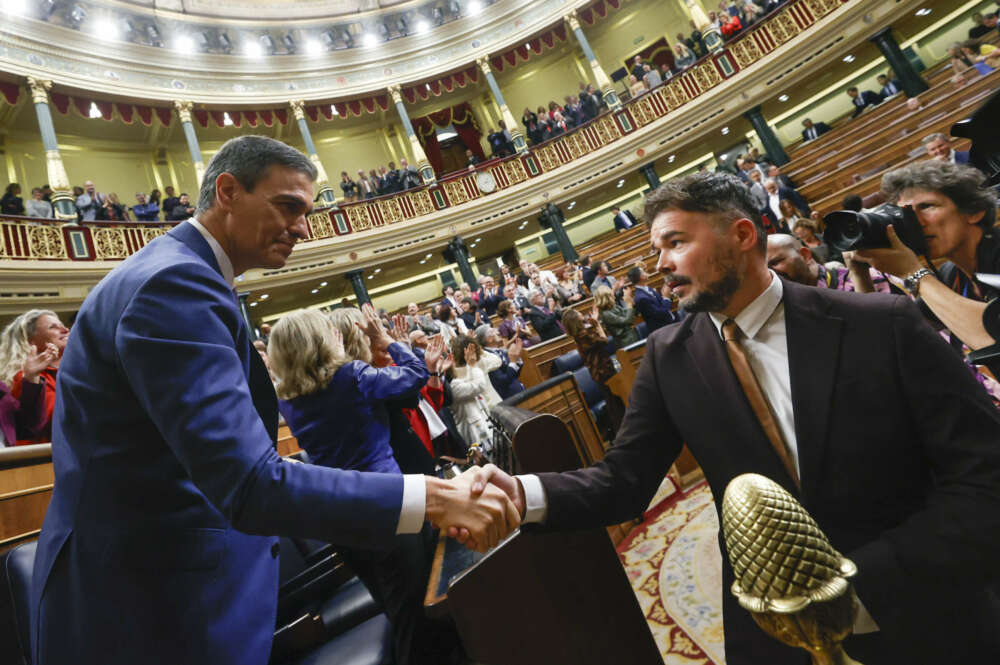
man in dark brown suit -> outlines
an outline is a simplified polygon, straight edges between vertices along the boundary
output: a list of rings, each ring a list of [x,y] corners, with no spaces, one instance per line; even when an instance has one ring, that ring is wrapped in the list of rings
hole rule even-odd
[[[690,317],[652,333],[632,390],[627,414],[614,446],[602,462],[581,471],[512,478],[489,466],[478,477],[505,488],[534,529],[579,529],[620,522],[642,513],[685,441],[701,465],[719,508],[726,485],[737,475],[752,472],[770,477],[796,496],[839,550],[858,565],[855,589],[863,607],[846,651],[865,664],[1000,662],[1000,611],[992,589],[1000,549],[1000,415],[953,351],[927,324],[908,298],[878,294],[857,294],[811,288],[783,280],[766,268],[764,228],[746,187],[732,176],[700,173],[667,183],[648,197],[645,211],[659,268]],[[805,665],[810,657],[763,634],[729,592],[734,575],[723,555],[723,594],[726,655],[729,665]],[[746,381],[747,366],[758,384],[756,394]],[[731,344],[747,358],[741,371]]]

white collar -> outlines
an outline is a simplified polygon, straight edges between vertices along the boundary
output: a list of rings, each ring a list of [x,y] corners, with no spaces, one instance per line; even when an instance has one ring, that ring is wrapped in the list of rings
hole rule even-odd
[[[783,286],[781,280],[773,271],[769,270],[771,281],[767,288],[738,314],[734,318],[739,328],[747,337],[752,339],[759,331],[775,311],[782,299],[783,293]],[[721,338],[721,326],[729,318],[720,313],[710,312],[710,316]]]
[[[230,259],[220,244],[210,232],[193,217],[186,221],[193,226],[204,238],[209,245],[219,265],[222,275],[231,288],[235,285],[234,269]]]

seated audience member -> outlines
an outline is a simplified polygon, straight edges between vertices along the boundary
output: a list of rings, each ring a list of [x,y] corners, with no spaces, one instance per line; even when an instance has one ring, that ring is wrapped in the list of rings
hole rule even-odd
[[[441,303],[435,307],[435,317],[439,331],[446,343],[450,344],[451,340],[457,335],[462,334],[467,334],[467,328],[464,322],[458,315],[458,310],[445,303]]]
[[[749,171],[750,182],[748,184],[752,198],[757,205],[759,210],[762,211],[766,209],[768,205],[768,191],[763,187],[764,178],[758,170],[754,169]]]
[[[990,44],[981,43],[974,40],[969,40],[962,43],[961,48],[962,52],[971,63],[973,68],[979,73],[983,75],[988,74],[1000,66],[1000,54],[997,53],[997,47]]]
[[[43,198],[43,192],[41,188],[36,187],[31,190],[32,198],[27,200],[24,205],[25,209],[25,216],[40,218],[53,218],[54,216],[52,204]]]
[[[985,16],[980,12],[974,12],[971,17],[974,26],[968,30],[968,38],[971,40],[976,40],[988,34],[992,28],[986,25]]]
[[[483,161],[470,149],[466,149],[466,166],[470,169],[472,169]]]
[[[30,310],[16,317],[0,334],[0,381],[10,386],[10,394],[14,399],[21,400],[24,394],[25,368],[30,358],[41,356],[46,362],[46,366],[38,371],[33,381],[42,383],[42,397],[44,404],[44,417],[39,426],[27,428],[21,433],[25,435],[15,441],[7,441],[8,445],[24,445],[51,441],[51,426],[56,397],[57,372],[69,335],[69,331],[54,312],[46,310]]]
[[[952,68],[953,74],[950,80],[954,85],[961,85],[974,78],[979,71],[975,69],[973,61],[963,52],[961,43],[955,42],[950,45],[947,49],[950,64]]]
[[[501,362],[500,366],[487,373],[492,385],[502,400],[526,389],[519,379],[522,366],[522,353],[524,346],[519,338],[514,338],[511,344],[505,347],[503,338],[497,329],[485,323],[475,331],[476,340],[486,353],[490,353],[498,357]]]
[[[126,207],[121,203],[117,194],[112,192],[106,196],[103,208],[103,213],[101,218],[108,221],[130,221]]]
[[[427,334],[422,330],[416,329],[409,332],[408,339],[410,347],[415,353],[419,353],[421,351],[426,351],[429,343],[429,339]]]
[[[950,137],[942,133],[934,133],[925,137],[922,141],[922,143],[929,157],[936,160],[949,162],[955,164],[969,164],[969,151],[955,151]]]
[[[561,112],[557,110],[551,113],[551,120],[549,126],[549,137],[552,138],[565,134],[570,128]]]
[[[384,173],[385,168],[381,166],[380,170],[371,169],[370,168],[368,176],[374,191],[374,196],[379,196],[388,193],[388,192],[384,178],[380,174],[380,172]]]
[[[633,63],[629,72],[637,78],[641,79],[644,73],[643,61],[641,55],[636,55],[633,60]]]
[[[453,339],[450,345],[454,363],[450,385],[453,396],[451,408],[459,432],[468,444],[472,445],[477,443],[488,452],[493,440],[493,428],[489,418],[489,412],[491,408],[502,401],[489,378],[489,373],[499,368],[503,361],[495,354],[484,352],[474,336],[464,334]]]
[[[329,316],[314,310],[300,310],[284,316],[275,325],[267,347],[275,377],[280,410],[300,446],[307,451],[313,464],[351,470],[401,474],[391,444],[385,401],[415,393],[429,380],[424,361],[390,336],[369,304],[363,312],[354,308],[338,309]],[[394,548],[386,552],[339,548],[348,563],[382,605],[392,625],[396,658],[402,663],[435,663],[429,653],[448,654],[457,644],[453,633],[449,643],[436,643],[448,634],[425,617],[422,606],[434,540],[428,524],[419,534],[396,537]],[[395,365],[372,367],[373,351],[388,354]]]
[[[689,20],[689,25],[692,30],[689,39],[692,43],[690,47],[693,52],[699,57],[706,55],[707,50],[704,44],[702,33],[693,20]]]
[[[616,348],[621,348],[638,341],[639,337],[633,326],[635,317],[633,293],[632,287],[624,287],[622,294],[622,304],[618,304],[613,291],[607,287],[601,286],[594,290],[594,303],[603,328],[613,340]]]
[[[15,183],[11,183],[6,187],[4,195],[0,199],[0,214],[21,216],[25,215],[25,206],[21,196],[21,188],[19,184]]]
[[[567,333],[574,341],[587,369],[604,394],[613,430],[616,434],[624,418],[625,406],[621,399],[608,387],[606,382],[617,373],[608,345],[609,339],[602,326],[596,305],[586,318],[574,309],[566,309],[562,314],[562,324]]]
[[[674,45],[674,61],[677,68],[682,71],[692,66],[697,61],[697,56],[692,49],[683,43],[679,42]]]
[[[531,333],[525,320],[517,312],[518,308],[511,299],[506,299],[499,304],[497,312],[500,319],[497,329],[500,335],[507,340],[520,340],[525,349],[541,341],[539,337]]]
[[[183,221],[190,218],[194,215],[195,207],[191,204],[188,193],[182,193],[178,200],[178,204],[173,209],[169,211],[167,219],[171,221]]]
[[[769,195],[769,203],[773,203],[772,194],[776,194],[781,199],[787,200],[791,202],[802,216],[807,217],[811,215],[811,209],[807,201],[797,190],[783,186],[776,180],[769,178],[765,180],[764,186]],[[773,193],[768,183],[773,184]]]
[[[593,294],[600,287],[606,287],[613,291],[618,287],[617,281],[609,275],[612,269],[610,262],[604,261],[599,261],[596,265],[596,274],[590,285],[590,289]]]
[[[575,266],[571,264],[567,264],[555,270],[555,274],[557,281],[556,290],[561,302],[565,306],[579,301],[585,298],[581,288],[581,281],[578,277],[578,272]]]
[[[806,142],[816,139],[821,135],[830,131],[832,129],[825,123],[821,122],[814,124],[809,118],[805,118],[802,122],[804,128],[802,132],[803,141]]]
[[[859,291],[851,272],[846,268],[830,269],[815,260],[812,251],[794,236],[783,234],[774,234],[767,237],[767,266],[784,277],[804,285],[846,291]],[[872,270],[871,275],[866,281],[873,284],[875,292],[891,293],[887,277]],[[858,270],[868,271],[869,267],[859,265],[854,273]]]
[[[839,253],[832,250],[822,240],[817,234],[816,225],[811,219],[799,219],[791,225],[793,233],[807,248],[811,250],[813,257],[820,263],[826,263],[830,261],[836,261],[841,262],[843,257]]]
[[[477,294],[479,307],[484,311],[486,317],[496,314],[499,303],[503,301],[504,297],[503,293],[498,287],[493,277],[486,275],[482,280],[482,284]]]
[[[861,114],[865,109],[879,105],[883,101],[881,96],[877,93],[868,90],[859,92],[857,87],[853,86],[846,89],[846,94],[851,98],[854,109],[851,118],[855,118]]]
[[[529,298],[531,305],[527,312],[527,317],[532,326],[542,342],[560,336],[564,332],[559,321],[561,310],[552,307],[550,302],[546,302],[546,295],[540,290],[535,289],[531,291]]]
[[[475,302],[478,302],[478,297],[477,292],[472,290],[471,285],[467,282],[463,282],[459,288],[459,292],[455,294],[460,303],[466,299],[471,299]]]
[[[895,95],[902,91],[901,83],[897,80],[891,79],[885,74],[879,74],[877,77],[877,82],[881,88],[880,93],[884,100]]]
[[[39,352],[33,348],[22,358],[20,367],[17,367],[17,353],[8,359],[6,347],[7,336],[3,335],[4,348],[0,348],[0,353],[6,354],[0,358],[2,374],[0,378],[0,447],[13,446],[20,440],[28,440],[37,436],[45,427],[47,421],[46,402],[46,387],[42,380],[42,373],[54,362],[58,360],[59,351],[54,344],[48,343],[45,349]],[[15,376],[20,372],[21,380],[20,398],[14,396],[8,383],[13,380],[11,373]]]
[[[779,203],[779,208],[782,214],[783,222],[788,226],[790,230],[794,230],[794,225],[801,220],[809,219],[800,214],[802,213],[789,198],[780,198]]]
[[[764,187],[768,197],[767,205],[765,206],[764,211],[774,222],[777,232],[782,233],[792,233],[784,219],[784,214],[782,213],[780,203],[782,199],[780,189],[776,181],[769,179],[764,182]]]
[[[648,283],[649,274],[640,266],[635,266],[627,272],[627,279],[634,287],[633,299],[635,312],[640,315],[647,326],[647,334],[680,319],[673,312],[673,305],[672,294],[666,281],[660,291],[651,288]]]
[[[871,249],[855,252],[853,259],[869,263],[872,267],[904,280],[904,284],[913,296],[918,296],[929,311],[949,333],[953,341],[960,341],[969,349],[979,349],[996,343],[983,326],[982,315],[988,301],[1000,296],[1000,291],[979,280],[976,273],[1000,274],[1000,244],[994,224],[996,220],[996,195],[993,189],[983,186],[984,174],[970,166],[929,159],[892,171],[883,176],[881,189],[891,203],[911,207],[925,233],[928,254],[921,258],[899,240],[894,231],[889,234],[891,247],[887,249]],[[946,260],[936,271],[926,262]],[[859,291],[869,290],[855,277]],[[993,362],[989,366],[995,376],[999,368]]]
[[[345,202],[352,202],[357,200],[358,192],[358,187],[356,182],[352,180],[346,171],[342,171],[340,186]]]
[[[651,90],[662,84],[662,79],[659,72],[655,67],[651,67],[648,63],[643,66],[644,73],[642,79],[647,89]]]
[[[629,91],[632,98],[635,98],[645,93],[647,89],[645,84],[642,79],[633,74],[629,75],[628,83]]]
[[[748,26],[756,22],[764,12],[763,8],[757,4],[752,0],[745,0],[741,9],[740,17],[741,17],[743,26]]]
[[[136,194],[136,204],[133,206],[132,211],[137,221],[158,221],[160,212],[158,204],[148,202],[145,194],[141,192]]]
[[[579,263],[581,270],[581,277],[584,285],[589,289],[590,289],[592,283],[597,274],[597,269],[589,255],[585,255],[579,259]]]
[[[637,224],[637,220],[630,210],[623,210],[617,206],[613,206],[610,211],[613,216],[614,227],[616,231],[621,232],[629,229]]]
[[[516,312],[522,312],[530,307],[529,295],[530,290],[518,284],[515,277],[512,276],[507,278],[507,284],[504,288],[503,294],[505,299],[511,301],[512,306]],[[499,304],[498,306],[498,316],[499,314]]]
[[[180,198],[175,195],[175,188],[172,186],[165,186],[165,193],[166,195],[160,206],[166,217],[180,202]]]

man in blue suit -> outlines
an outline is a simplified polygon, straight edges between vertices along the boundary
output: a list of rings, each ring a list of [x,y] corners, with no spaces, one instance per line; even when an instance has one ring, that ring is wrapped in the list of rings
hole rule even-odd
[[[613,217],[614,227],[617,232],[621,232],[631,228],[638,222],[634,216],[630,211],[626,210],[623,211],[620,207],[616,206],[611,209]]]
[[[883,100],[895,95],[902,91],[902,87],[900,81],[895,79],[891,79],[885,74],[879,74],[877,77],[877,83],[881,86],[880,93],[883,99]]]
[[[234,277],[250,269],[283,267],[296,241],[306,236],[305,217],[313,208],[315,168],[301,153],[271,138],[247,136],[227,141],[206,169],[195,219],[184,222],[112,270],[84,301],[62,360],[53,429],[54,491],[39,540],[31,590],[32,651],[34,665],[128,663],[263,665],[268,659],[275,622],[279,549],[275,534],[318,539],[354,547],[388,547],[397,533],[417,533],[426,519],[440,525],[465,521],[456,511],[471,509],[467,525],[481,549],[492,544],[518,521],[506,503],[470,504],[467,479],[453,485],[421,476],[357,473],[284,461],[275,451],[276,399],[239,309],[233,287]]]
[[[851,98],[854,109],[851,118],[855,118],[870,106],[876,106],[882,103],[883,99],[879,94],[868,90],[860,92],[857,87],[853,86],[847,89],[847,95]]]
[[[922,143],[929,157],[936,160],[949,162],[955,164],[969,164],[969,151],[954,151],[951,137],[942,133],[933,133],[922,139]]]
[[[648,285],[648,275],[640,266],[635,266],[628,271],[627,278],[635,287],[634,296],[634,307],[636,312],[641,315],[643,320],[647,325],[647,335],[662,327],[680,320],[672,311],[672,301],[664,298],[662,294]]]

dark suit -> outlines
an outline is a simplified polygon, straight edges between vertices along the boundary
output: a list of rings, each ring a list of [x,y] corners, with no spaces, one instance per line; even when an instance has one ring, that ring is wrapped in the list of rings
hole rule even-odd
[[[817,138],[821,135],[831,131],[831,127],[825,123],[821,122],[812,124],[814,125],[810,128],[802,130],[803,142]]]
[[[526,389],[520,379],[521,365],[515,366],[511,365],[508,352],[501,348],[485,348],[486,351],[495,355],[501,359],[501,366],[488,374],[491,383],[498,394],[503,400]]]
[[[672,304],[669,300],[665,299],[658,290],[645,288],[636,286],[634,297],[634,306],[635,310],[647,324],[647,334],[651,334],[655,330],[676,321],[676,317],[671,310]]]
[[[274,449],[278,403],[235,300],[207,242],[193,225],[184,222],[113,269],[85,299],[60,365],[53,428],[54,489],[39,540],[31,588],[32,651],[34,665],[126,663],[211,663],[221,665],[265,664],[268,659],[275,622],[279,565],[276,534],[324,540],[354,547],[391,546],[399,518],[403,476],[359,473],[283,461]]]
[[[631,228],[638,222],[631,212],[627,210],[621,210],[613,217],[614,226],[617,231],[623,231]]]
[[[804,217],[809,217],[811,213],[810,206],[806,200],[797,190],[787,187],[779,185],[779,199],[789,199],[795,207],[801,212]]]
[[[897,80],[890,80],[886,85],[882,87],[880,93],[883,99],[890,97],[902,91],[901,83]]]
[[[848,639],[847,649],[864,639],[890,657],[855,656],[867,664],[1000,662],[998,606],[991,591],[1000,545],[1000,414],[951,348],[925,322],[909,299],[879,294],[863,295],[807,287],[783,281],[791,391],[802,488],[799,492],[763,432],[735,376],[718,332],[707,314],[698,314],[650,335],[623,426],[604,460],[585,470],[540,476],[549,504],[544,528],[574,529],[616,523],[641,514],[685,441],[704,471],[719,510],[726,485],[737,475],[753,471],[773,479],[799,498],[836,548],[858,565],[855,589],[882,633]],[[727,661],[731,665],[806,665],[807,653],[787,647],[763,633],[729,591],[734,575],[723,550],[723,598]]]
[[[969,164],[969,151],[954,151],[955,164]]]
[[[563,330],[560,324],[558,315],[547,308],[541,308],[533,306],[527,312],[527,318],[536,332],[543,341],[557,337],[563,334]]]
[[[479,305],[480,309],[485,310],[486,315],[489,316],[495,315],[499,304],[504,300],[502,292],[499,288],[495,288],[492,294],[487,294],[485,288],[480,288],[478,293],[479,299]]]
[[[870,91],[860,91],[858,96],[853,98],[852,103],[855,108],[851,117],[854,118],[861,114],[866,107],[879,105],[883,100],[882,96],[877,93]]]

